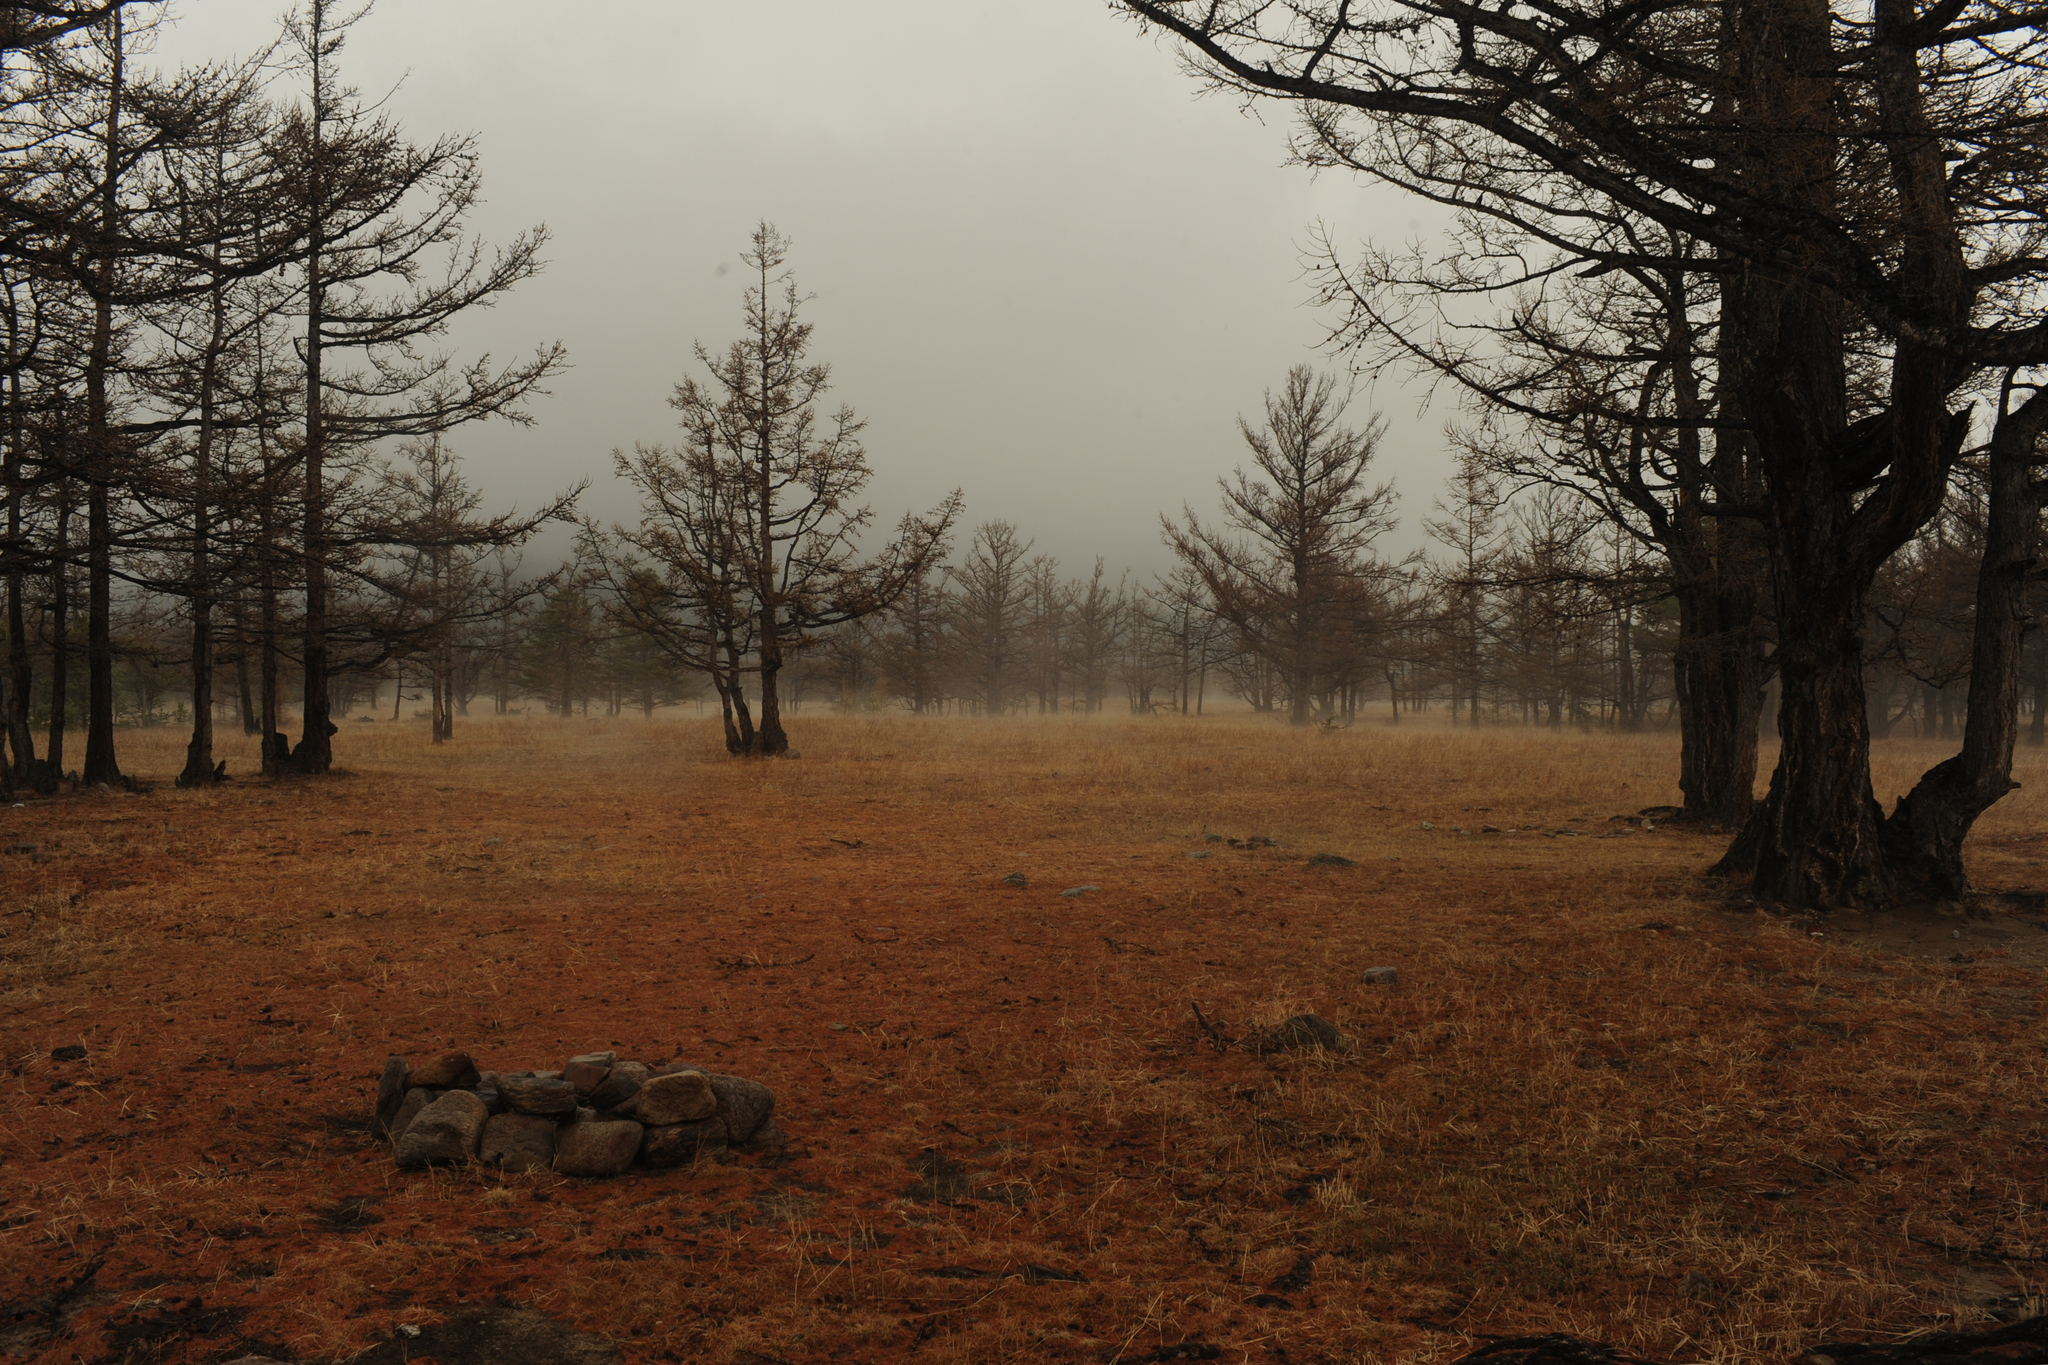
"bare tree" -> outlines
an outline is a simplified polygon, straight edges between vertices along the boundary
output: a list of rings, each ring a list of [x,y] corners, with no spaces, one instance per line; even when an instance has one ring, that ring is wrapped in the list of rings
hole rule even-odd
[[[686,535],[644,535],[641,549],[667,548],[687,558],[714,549],[717,576],[733,575],[723,591],[743,593],[751,620],[760,716],[751,734],[728,735],[737,752],[774,757],[789,748],[782,720],[777,677],[787,658],[816,632],[882,612],[941,554],[961,505],[956,492],[923,517],[907,513],[878,553],[862,558],[859,543],[873,520],[870,509],[853,503],[872,477],[859,437],[864,424],[847,405],[822,415],[818,404],[829,388],[830,367],[808,361],[812,326],[798,318],[803,299],[786,264],[790,243],[765,221],[757,226],[742,258],[756,276],[744,295],[745,336],[717,355],[698,343],[694,353],[707,378],[686,377],[671,397],[685,434],[682,452],[647,449],[618,466],[640,489],[649,514],[665,521],[689,503],[685,521],[711,519]],[[712,563],[677,564],[686,578],[707,581]],[[691,607],[702,613],[708,605],[701,590]]]
[[[1284,683],[1293,724],[1308,724],[1321,676],[1337,667],[1338,636],[1347,622],[1347,586],[1368,572],[1367,558],[1375,540],[1393,525],[1391,484],[1369,485],[1365,479],[1384,425],[1376,418],[1361,432],[1341,425],[1346,400],[1339,397],[1335,379],[1297,365],[1278,394],[1267,391],[1263,429],[1239,420],[1256,472],[1239,469],[1223,483],[1223,524],[1206,527],[1191,509],[1180,526],[1162,518],[1166,539],[1177,555],[1203,579],[1217,616],[1231,625],[1245,646],[1269,659]]]

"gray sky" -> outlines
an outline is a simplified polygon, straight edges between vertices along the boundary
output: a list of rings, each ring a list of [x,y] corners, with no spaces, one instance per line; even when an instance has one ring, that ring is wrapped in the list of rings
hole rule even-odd
[[[1319,218],[1341,242],[1412,234],[1417,208],[1390,193],[1284,166],[1284,110],[1261,122],[1222,98],[1201,97],[1167,46],[1116,17],[1102,0],[777,0],[620,0],[568,7],[538,0],[382,0],[342,52],[342,75],[373,99],[395,86],[388,108],[417,141],[456,131],[480,134],[487,201],[471,228],[490,242],[542,221],[553,233],[547,272],[456,334],[454,348],[507,358],[559,337],[575,366],[533,408],[538,425],[471,427],[453,440],[490,506],[532,505],[551,489],[590,476],[586,508],[610,520],[634,516],[630,491],[610,474],[613,447],[670,440],[676,427],[665,401],[699,339],[717,349],[737,333],[742,283],[736,258],[757,218],[793,237],[799,283],[813,294],[814,356],[833,365],[834,394],[865,416],[878,522],[963,487],[969,524],[1004,517],[1078,575],[1101,553],[1112,567],[1163,568],[1157,514],[1214,507],[1214,479],[1243,458],[1234,423],[1297,361],[1319,362],[1320,316],[1303,305],[1300,254]],[[1415,546],[1444,471],[1441,417],[1419,414],[1421,393],[1386,384],[1357,400],[1355,420],[1381,406],[1392,423],[1381,461],[1402,490],[1403,527],[1387,548]],[[160,64],[243,54],[270,40],[285,0],[183,0],[155,55]],[[528,553],[533,564],[564,553],[559,535]]]

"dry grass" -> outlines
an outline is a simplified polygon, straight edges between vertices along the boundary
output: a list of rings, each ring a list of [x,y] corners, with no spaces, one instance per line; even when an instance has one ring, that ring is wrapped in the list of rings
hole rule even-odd
[[[0,1143],[0,1345],[53,1359],[211,1360],[256,1344],[297,1359],[338,1358],[465,1303],[504,1297],[617,1339],[629,1360],[1114,1360],[1191,1339],[1253,1361],[1453,1360],[1486,1334],[1563,1329],[1686,1362],[1777,1359],[1830,1334],[1891,1335],[2038,1307],[2044,1291],[2041,915],[1938,917],[1819,926],[1758,916],[1704,874],[1722,837],[1676,827],[1629,834],[1609,816],[1675,800],[1671,740],[1379,727],[1297,734],[1243,720],[972,723],[800,718],[800,762],[730,763],[702,722],[475,723],[437,752],[417,724],[347,726],[338,778],[37,802],[5,814],[4,843],[40,846],[0,861],[0,997],[7,1051]],[[588,1047],[705,1061],[775,1085],[794,1152],[608,1182],[396,1174],[359,1125],[382,1057],[457,1045],[496,1065],[537,1065]],[[2028,754],[2018,791],[1985,819],[1972,856],[1981,882],[2014,889],[2037,882],[2043,764]],[[1359,1045],[1351,1056],[1216,1052],[1193,1025],[1191,999],[1237,1034],[1308,1008],[1335,1018]],[[181,736],[124,734],[124,766],[162,782],[179,766]],[[1938,751],[1902,740],[1880,746],[1880,790],[1900,788]],[[912,1163],[941,1151],[979,1196],[937,1203]],[[1206,834],[1272,836],[1278,848],[1235,849]],[[1380,963],[1401,968],[1398,988],[1359,984]]]

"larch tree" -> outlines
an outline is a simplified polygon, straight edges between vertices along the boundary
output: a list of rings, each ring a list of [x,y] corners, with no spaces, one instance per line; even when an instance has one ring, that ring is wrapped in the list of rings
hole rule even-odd
[[[1342,425],[1346,401],[1333,378],[1296,365],[1279,392],[1267,391],[1264,427],[1238,423],[1254,464],[1222,481],[1223,513],[1221,524],[1206,524],[1189,508],[1179,524],[1162,518],[1166,541],[1178,558],[1202,578],[1217,616],[1228,623],[1247,646],[1269,658],[1285,684],[1292,724],[1307,725],[1320,690],[1318,680],[1332,668],[1355,601],[1348,589],[1370,573],[1370,547],[1394,523],[1392,486],[1366,480],[1384,424],[1376,418],[1360,431]]]
[[[711,549],[720,563],[688,561],[673,567],[697,589],[729,572],[751,618],[753,675],[760,709],[750,735],[728,729],[728,746],[738,753],[777,757],[790,749],[781,716],[778,676],[790,654],[804,647],[814,633],[884,611],[942,552],[961,505],[956,492],[925,515],[906,514],[876,552],[863,556],[862,543],[873,520],[870,508],[854,503],[872,477],[859,436],[865,424],[845,404],[826,415],[819,406],[830,385],[830,367],[809,361],[812,326],[798,317],[804,299],[786,267],[790,242],[765,221],[756,226],[742,259],[755,275],[744,299],[745,335],[719,354],[699,343],[693,351],[706,376],[685,378],[670,398],[685,435],[679,451],[650,448],[619,468],[642,492],[643,504],[656,522],[672,521],[671,506],[688,509],[684,522],[711,520],[682,536],[642,536],[648,549],[658,541],[686,557]],[[737,675],[728,674],[727,705],[731,708]]]
[[[464,235],[464,222],[481,194],[476,139],[451,136],[419,146],[341,81],[335,66],[349,27],[369,12],[367,4],[338,20],[331,0],[308,0],[287,19],[287,39],[305,83],[303,101],[287,112],[279,129],[279,161],[291,168],[287,214],[300,241],[297,355],[303,386],[298,462],[301,485],[299,565],[304,585],[302,736],[291,759],[302,772],[326,772],[332,762],[329,684],[337,662],[332,577],[342,538],[332,520],[337,481],[351,477],[351,463],[381,439],[430,436],[485,417],[530,422],[523,405],[567,360],[560,343],[540,347],[529,359],[495,368],[488,354],[464,365],[428,349],[463,313],[489,305],[539,271],[546,230],[536,227],[493,254]]]

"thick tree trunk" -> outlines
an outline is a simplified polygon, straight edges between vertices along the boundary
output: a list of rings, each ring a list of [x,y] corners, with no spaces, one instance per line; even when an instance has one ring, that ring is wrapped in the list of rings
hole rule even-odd
[[[1754,627],[1754,594],[1719,584],[1679,584],[1676,593],[1680,616],[1680,645],[1673,662],[1681,731],[1680,784],[1686,817],[1739,828],[1753,810],[1763,680]]]

